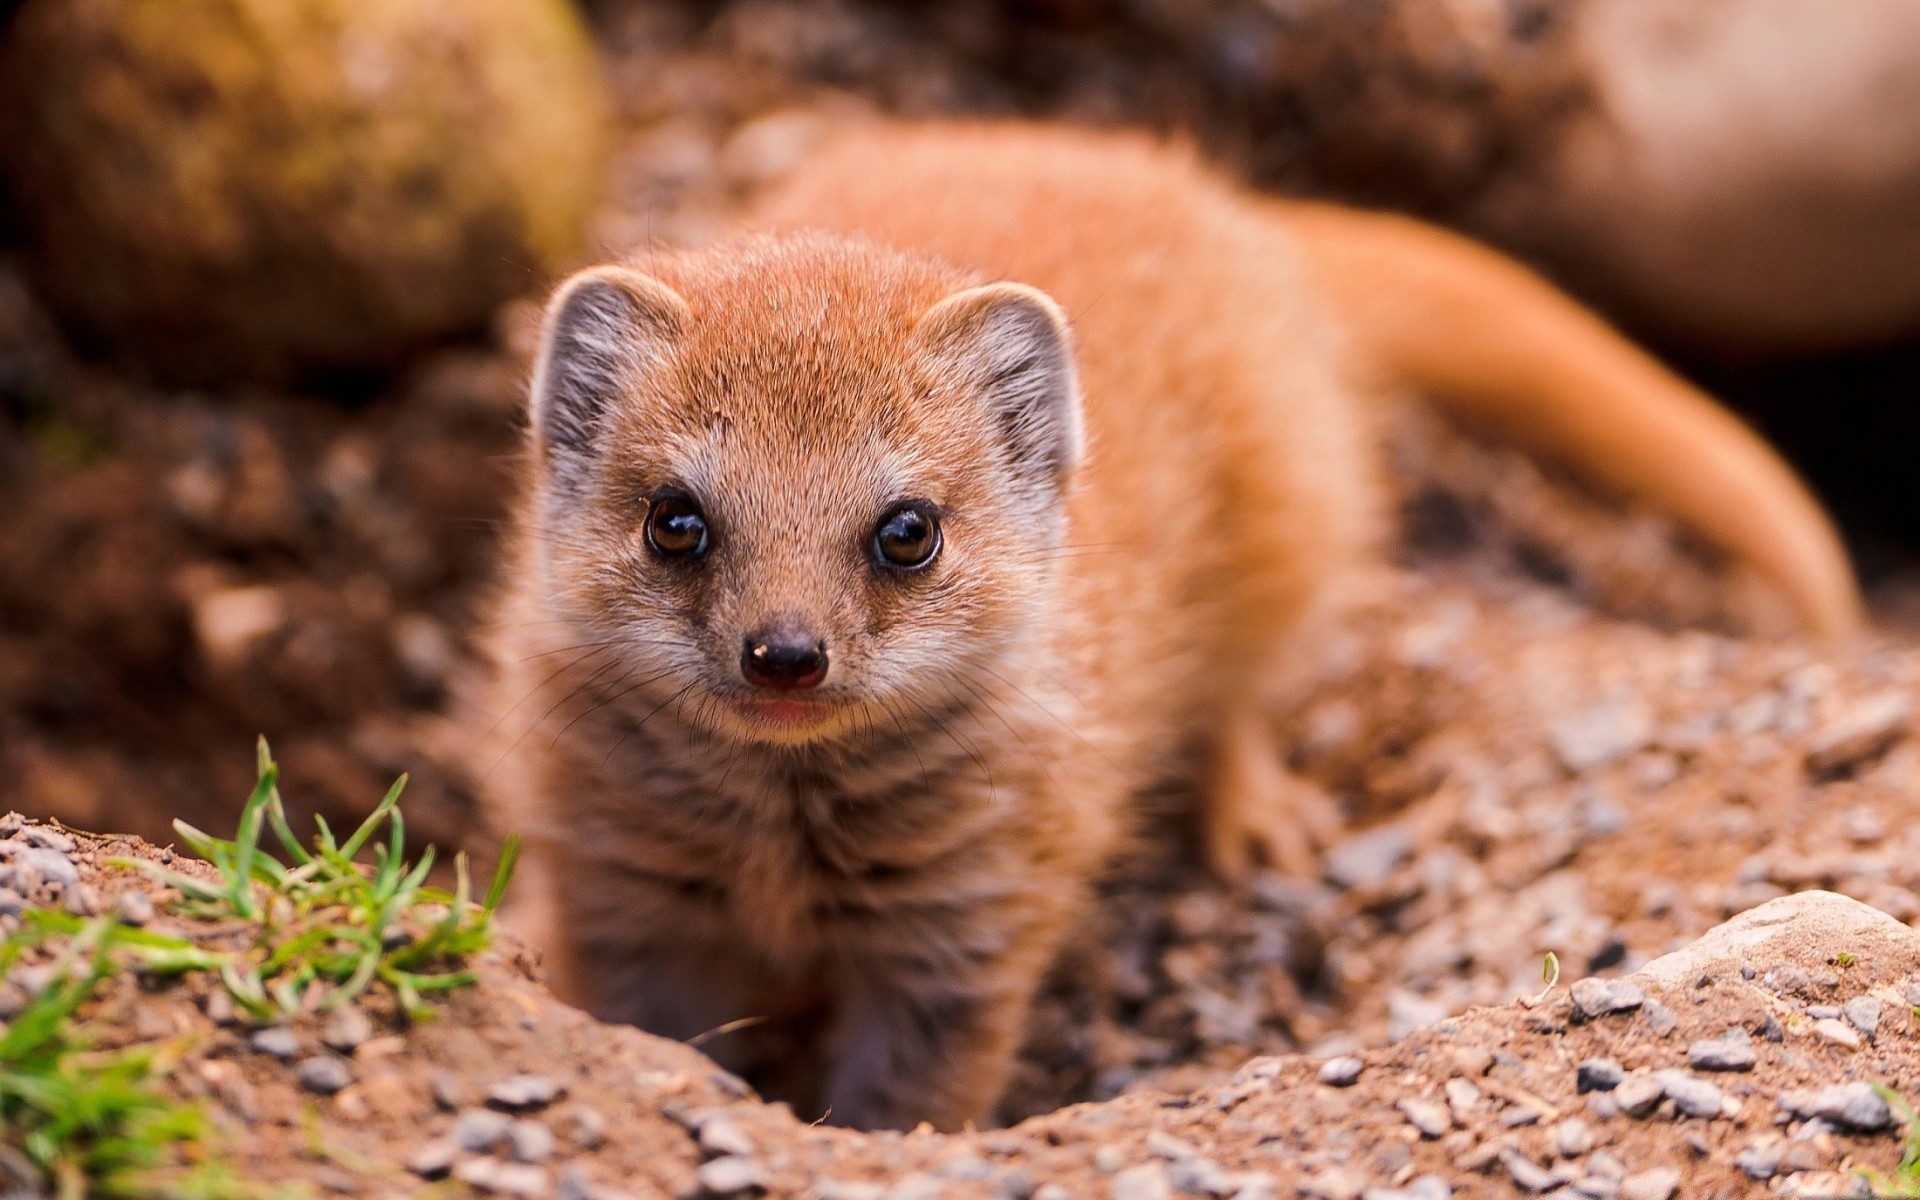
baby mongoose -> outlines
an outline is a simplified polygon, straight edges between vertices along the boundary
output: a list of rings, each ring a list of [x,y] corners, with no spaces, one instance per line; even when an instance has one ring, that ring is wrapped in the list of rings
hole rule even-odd
[[[757,212],[761,232],[709,249],[581,271],[552,298],[531,392],[530,466],[495,644],[502,761],[489,778],[494,823],[528,835],[525,920],[563,993],[598,1014],[683,1039],[744,1019],[765,1024],[707,1043],[718,1054],[778,1028],[817,1034],[760,1064],[801,1108],[853,1126],[959,1125],[992,1112],[1035,989],[1148,788],[1188,780],[1206,854],[1230,878],[1256,857],[1308,870],[1310,847],[1266,715],[1382,541],[1384,483],[1357,379],[1416,387],[1675,515],[1773,581],[1817,635],[1843,636],[1857,621],[1855,588],[1828,522],[1785,467],[1744,427],[1520,266],[1459,238],[1408,220],[1254,197],[1149,139],[1012,126],[869,130],[823,152]]]

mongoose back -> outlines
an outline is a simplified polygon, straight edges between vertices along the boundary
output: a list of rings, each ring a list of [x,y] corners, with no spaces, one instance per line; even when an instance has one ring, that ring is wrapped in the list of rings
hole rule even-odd
[[[1267,713],[1381,543],[1383,479],[1354,367],[1424,386],[1680,516],[1775,579],[1817,633],[1844,634],[1857,608],[1844,560],[1819,510],[1758,440],[1548,287],[1492,253],[1413,223],[1257,199],[1216,180],[1189,155],[1136,137],[988,125],[870,131],[824,153],[759,210],[761,232],[709,249],[581,272],[551,300],[530,402],[531,465],[496,640],[502,763],[489,777],[493,820],[529,836],[526,924],[548,953],[558,988],[596,1013],[684,1039],[748,1017],[760,1023],[710,1046],[804,1109],[859,1126],[957,1125],[987,1116],[1001,1089],[1033,992],[1149,787],[1190,782],[1206,855],[1230,876],[1257,854],[1301,870],[1304,845]]]

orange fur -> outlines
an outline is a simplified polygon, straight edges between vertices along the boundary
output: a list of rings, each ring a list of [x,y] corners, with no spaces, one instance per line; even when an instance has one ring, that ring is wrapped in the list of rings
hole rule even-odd
[[[502,761],[489,790],[495,824],[529,834],[529,921],[565,992],[601,1014],[686,1037],[742,1017],[777,1018],[813,1051],[798,1057],[751,1032],[710,1044],[723,1059],[779,1058],[788,1098],[853,1124],[960,1123],[985,1116],[999,1091],[1033,991],[1149,788],[1198,776],[1205,851],[1229,875],[1257,852],[1296,866],[1308,861],[1301,793],[1282,769],[1265,713],[1311,653],[1311,639],[1380,549],[1383,487],[1335,317],[1359,313],[1343,294],[1323,313],[1308,274],[1346,269],[1302,242],[1319,236],[1308,209],[1285,218],[1148,140],[1015,127],[879,131],[830,149],[759,210],[762,225],[789,232],[576,276],[551,305],[533,405],[534,484],[523,504],[496,641]],[[769,723],[740,681],[740,639],[772,621],[817,637],[833,664],[804,724]],[[874,523],[904,496],[924,497],[941,511],[946,547],[924,574],[891,576],[864,555]],[[667,560],[642,535],[664,486],[698,498],[714,536],[699,560]],[[1440,373],[1418,337],[1364,319],[1349,334],[1418,382],[1486,381]],[[1406,248],[1409,261],[1454,244],[1436,233]],[[1748,487],[1792,493],[1791,480],[1779,470]]]

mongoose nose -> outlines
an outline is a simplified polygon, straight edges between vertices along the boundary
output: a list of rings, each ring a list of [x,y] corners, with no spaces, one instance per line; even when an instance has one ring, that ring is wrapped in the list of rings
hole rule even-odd
[[[767,688],[793,690],[812,688],[823,682],[828,670],[828,657],[825,645],[806,634],[783,630],[750,634],[746,639],[741,659],[742,674],[750,683]]]

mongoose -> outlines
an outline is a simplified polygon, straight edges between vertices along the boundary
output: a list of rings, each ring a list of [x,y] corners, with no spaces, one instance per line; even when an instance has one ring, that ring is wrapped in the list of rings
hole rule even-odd
[[[1302,851],[1268,706],[1381,543],[1383,481],[1353,368],[1427,389],[1672,511],[1776,580],[1818,634],[1843,635],[1855,622],[1856,594],[1832,530],[1787,469],[1744,428],[1514,263],[1412,221],[1254,198],[1208,173],[1192,155],[1139,137],[1004,126],[878,129],[827,150],[757,211],[760,232],[711,248],[581,271],[550,300],[530,400],[531,487],[521,504],[496,645],[505,758],[490,777],[494,821],[529,836],[526,917],[563,993],[598,1014],[685,1039],[739,1020],[815,1035],[771,1054],[784,1096],[841,1124],[956,1127],[991,1113],[1032,995],[1148,787],[1191,780],[1206,853],[1223,873]],[[753,1029],[708,1043],[744,1064]]]

